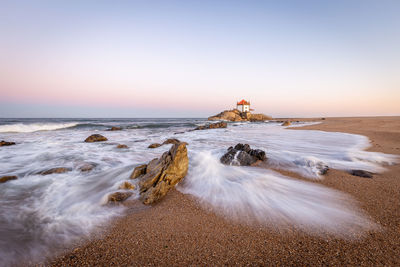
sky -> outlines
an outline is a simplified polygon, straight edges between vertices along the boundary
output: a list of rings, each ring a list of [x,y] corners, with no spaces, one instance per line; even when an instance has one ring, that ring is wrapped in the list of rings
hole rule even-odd
[[[273,1],[167,1],[15,1],[2,1],[0,9],[0,117],[206,117],[227,109],[234,108],[237,100],[248,99],[254,111],[280,117],[355,116],[400,115],[400,0],[297,1],[293,0]]]

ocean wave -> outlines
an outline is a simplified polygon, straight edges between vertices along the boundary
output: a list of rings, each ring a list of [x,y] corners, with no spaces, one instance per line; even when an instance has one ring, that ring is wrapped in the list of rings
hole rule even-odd
[[[28,124],[18,123],[16,124],[12,124],[0,125],[0,133],[13,132],[26,133],[31,132],[42,131],[46,131],[57,130],[65,128],[70,128],[75,126],[79,124],[77,123],[36,123]]]

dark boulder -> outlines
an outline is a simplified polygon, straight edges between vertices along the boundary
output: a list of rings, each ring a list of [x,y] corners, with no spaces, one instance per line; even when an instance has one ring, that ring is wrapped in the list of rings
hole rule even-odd
[[[94,134],[90,136],[85,139],[85,142],[97,142],[105,141],[109,140],[105,137],[99,134]]]
[[[266,155],[265,151],[258,149],[251,149],[249,145],[247,144],[242,144],[238,143],[235,147],[229,147],[227,153],[224,154],[220,159],[221,163],[225,164],[226,165],[249,166],[254,165],[266,160]]]
[[[357,176],[367,178],[371,178],[373,177],[373,173],[367,171],[361,170],[350,170],[349,173],[354,176]]]
[[[8,142],[3,140],[1,141],[0,142],[0,146],[8,146],[15,145],[15,142]]]
[[[3,176],[1,177],[0,178],[0,183],[4,183],[11,180],[15,180],[19,178],[16,176]]]

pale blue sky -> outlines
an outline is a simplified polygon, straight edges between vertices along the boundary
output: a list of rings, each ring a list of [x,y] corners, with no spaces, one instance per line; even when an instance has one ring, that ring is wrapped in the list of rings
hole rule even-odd
[[[236,100],[249,99],[256,111],[276,116],[341,116],[364,115],[400,115],[400,1],[347,1],[10,1],[2,2],[0,13],[2,20],[0,30],[0,117],[204,117],[234,106]]]

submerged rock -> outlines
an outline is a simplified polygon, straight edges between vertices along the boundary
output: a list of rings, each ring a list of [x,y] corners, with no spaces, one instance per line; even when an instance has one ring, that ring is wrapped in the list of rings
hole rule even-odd
[[[54,168],[43,171],[38,173],[38,174],[43,175],[48,175],[56,173],[57,174],[68,172],[73,170],[70,168],[60,167],[58,168]]]
[[[114,127],[112,127],[106,131],[119,131],[123,129],[120,127],[112,126]]]
[[[15,180],[19,178],[16,176],[3,176],[1,177],[0,178],[0,183],[4,183],[11,180]]]
[[[3,140],[1,141],[0,142],[0,146],[9,146],[17,144],[14,142],[8,142]]]
[[[227,123],[225,122],[218,122],[216,123],[215,123],[199,126],[194,129],[195,130],[203,130],[210,129],[223,128],[227,128]]]
[[[156,158],[149,162],[149,164],[136,167],[131,176],[135,178],[139,177],[141,180],[139,184],[140,188],[141,199],[144,204],[151,204],[156,202],[163,198],[168,192],[172,188],[186,176],[188,169],[189,160],[188,160],[186,144],[187,143],[182,142],[174,144],[169,151],[165,152],[160,158]],[[144,173],[138,176],[136,176],[140,173]]]
[[[109,140],[105,137],[99,134],[94,134],[90,136],[85,139],[85,142],[97,142],[105,141]]]
[[[127,189],[131,190],[135,189],[135,186],[131,183],[127,181],[126,181],[120,185],[119,188],[120,189]]]
[[[125,148],[126,149],[129,147],[127,145],[123,144],[119,144],[115,147],[119,149]]]
[[[247,144],[242,144],[238,143],[235,147],[230,147],[228,148],[228,152],[223,155],[220,159],[221,163],[225,164],[226,165],[249,166],[257,164],[262,161],[266,161],[266,155],[265,151],[258,149],[251,149],[249,145]]]
[[[108,203],[113,203],[122,202],[126,200],[128,198],[134,193],[132,192],[114,192],[108,196]]]
[[[283,122],[281,126],[290,126],[291,124],[291,122],[290,121],[286,121],[284,122]]]
[[[136,167],[135,168],[130,176],[130,179],[135,179],[142,175],[144,175],[146,172],[147,164],[144,164]]]
[[[158,143],[154,143],[150,145],[149,144],[148,148],[157,148],[163,145]]]
[[[82,172],[88,172],[94,169],[97,165],[98,164],[92,163],[85,163],[79,167],[79,170]]]
[[[361,170],[350,170],[349,173],[354,176],[357,176],[367,178],[371,178],[373,177],[373,173],[367,171]]]

